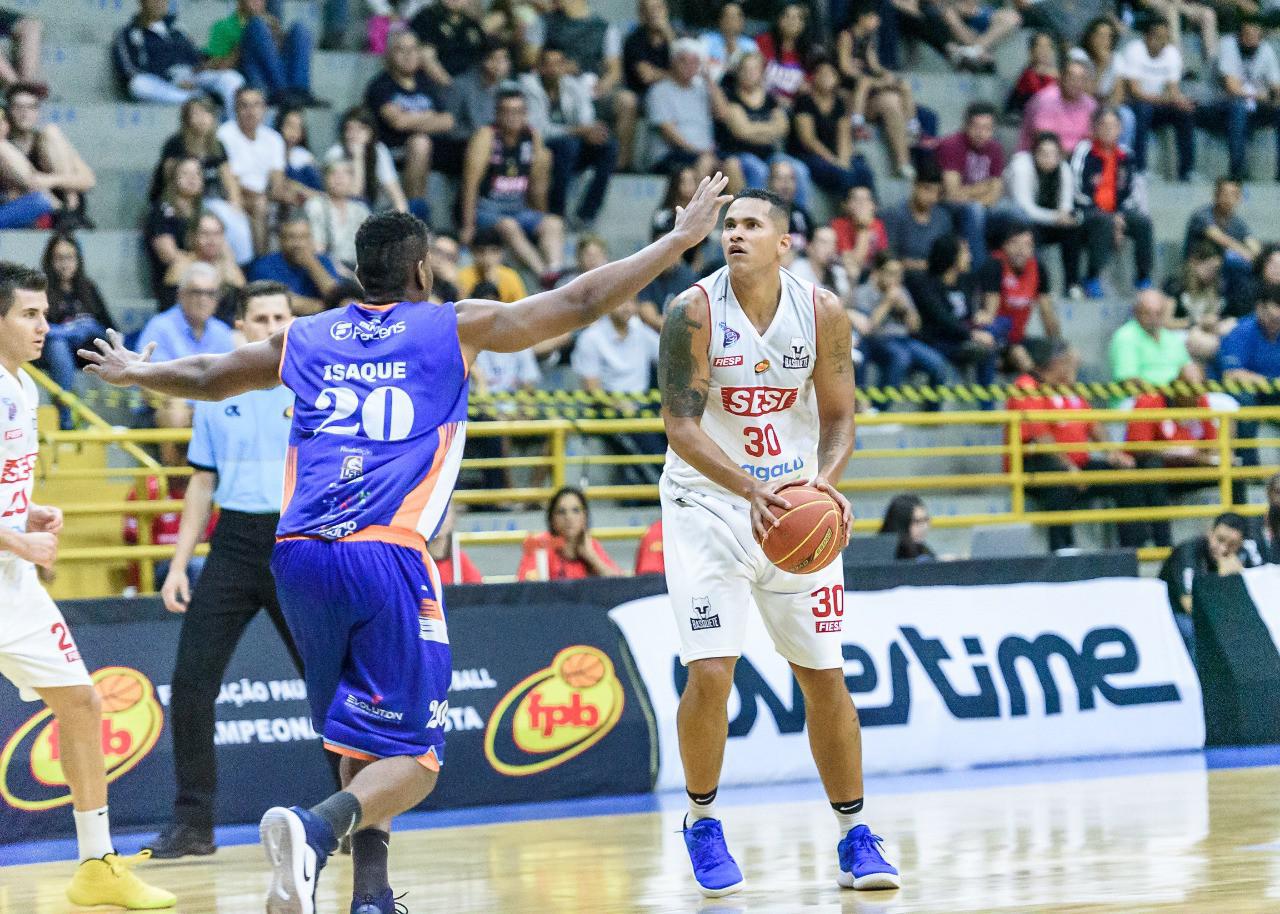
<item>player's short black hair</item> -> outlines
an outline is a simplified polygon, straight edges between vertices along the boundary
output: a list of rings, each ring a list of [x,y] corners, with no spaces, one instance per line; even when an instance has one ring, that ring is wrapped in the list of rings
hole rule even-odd
[[[777,194],[766,189],[758,188],[749,188],[736,195],[735,200],[752,199],[764,200],[770,205],[770,214],[775,222],[780,222],[785,233],[790,223],[790,205]]]
[[[0,261],[0,318],[6,317],[14,301],[14,293],[19,290],[40,292],[47,290],[48,280],[43,272],[12,262]]]
[[[428,259],[430,236],[429,228],[423,221],[409,213],[390,211],[369,216],[357,231],[355,242],[357,263],[357,277],[369,298],[374,299],[396,296],[403,292],[411,274],[418,264]]]
[[[249,303],[256,298],[278,295],[284,295],[292,309],[292,298],[290,289],[282,283],[274,280],[258,280],[249,283],[239,290],[236,295],[235,312],[236,319],[243,319],[247,312]]]

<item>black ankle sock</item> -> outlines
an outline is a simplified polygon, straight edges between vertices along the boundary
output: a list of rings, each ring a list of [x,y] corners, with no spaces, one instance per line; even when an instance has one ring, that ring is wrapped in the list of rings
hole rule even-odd
[[[352,835],[352,852],[354,883],[354,896],[358,899],[368,895],[376,899],[389,889],[388,864],[389,844],[390,834],[374,829],[362,829]]]
[[[362,810],[358,800],[351,792],[339,791],[309,810],[324,819],[330,826],[337,842],[354,830],[362,817]]]
[[[707,806],[714,802],[718,793],[718,787],[705,794],[696,794],[690,791],[686,790],[687,795],[692,802],[701,806]]]
[[[855,800],[847,802],[830,802],[832,808],[837,814],[846,815],[853,815],[862,811],[864,804],[863,797]]]

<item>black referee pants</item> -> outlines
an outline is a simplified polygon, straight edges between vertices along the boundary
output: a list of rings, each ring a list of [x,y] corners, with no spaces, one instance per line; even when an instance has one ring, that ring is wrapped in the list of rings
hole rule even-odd
[[[258,611],[265,608],[301,676],[302,663],[282,615],[269,565],[279,514],[252,514],[223,510],[211,542],[211,548],[183,621],[172,680],[170,710],[177,783],[174,821],[201,829],[212,828],[216,787],[215,706],[224,673],[243,633]]]

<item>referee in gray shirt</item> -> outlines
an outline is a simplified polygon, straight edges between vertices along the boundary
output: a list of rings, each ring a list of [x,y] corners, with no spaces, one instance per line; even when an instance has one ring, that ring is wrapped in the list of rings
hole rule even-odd
[[[244,631],[259,610],[265,608],[301,674],[301,662],[282,616],[269,566],[281,504],[285,463],[294,396],[284,385],[268,390],[251,391],[219,402],[200,402],[195,406],[188,460],[194,470],[186,493],[177,547],[161,592],[167,610],[184,614],[172,681],[171,716],[177,784],[174,819],[151,846],[153,858],[166,859],[214,853],[213,810],[216,787],[215,706],[223,675]],[[264,340],[293,321],[289,290],[279,282],[259,281],[248,284],[238,295],[236,328],[248,344]],[[221,510],[207,560],[192,594],[186,570],[215,501]]]

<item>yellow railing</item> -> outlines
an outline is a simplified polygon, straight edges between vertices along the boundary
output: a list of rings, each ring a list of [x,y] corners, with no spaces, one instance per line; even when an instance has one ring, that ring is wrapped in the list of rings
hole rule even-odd
[[[1090,471],[1084,476],[1063,471],[1028,472],[1025,463],[1028,456],[1081,450],[1080,445],[1021,442],[1025,422],[1063,421],[1060,411],[978,411],[886,413],[858,418],[861,429],[890,426],[911,429],[957,426],[984,431],[986,439],[978,443],[888,447],[877,444],[856,450],[840,489],[847,493],[958,491],[993,491],[1008,499],[1008,511],[934,516],[933,525],[944,529],[1019,522],[1041,525],[1209,517],[1229,508],[1250,516],[1264,513],[1265,505],[1233,505],[1233,482],[1264,480],[1278,468],[1235,466],[1235,453],[1242,447],[1280,448],[1280,438],[1237,438],[1236,421],[1243,419],[1280,423],[1280,407],[1254,407],[1226,413],[1205,409],[1172,409],[1143,413],[1113,410],[1072,411],[1070,421],[1094,421],[1121,428],[1111,436],[1123,438],[1123,423],[1137,419],[1216,420],[1217,435],[1209,441],[1178,443],[1216,454],[1217,466],[1181,469],[1119,469]],[[575,446],[585,439],[609,434],[661,432],[661,420],[649,419],[562,419],[471,422],[468,437],[542,441],[540,454],[463,460],[462,469],[543,470],[540,483],[499,489],[460,489],[454,500],[463,505],[543,504],[560,485],[583,479],[589,468],[662,463],[663,455],[614,456],[578,453]],[[1176,505],[1158,509],[1094,508],[1063,512],[1030,510],[1037,488],[1085,482],[1104,485],[1199,481],[1216,489],[1215,503]],[[103,545],[65,548],[59,558],[66,562],[140,562],[143,592],[152,590],[154,562],[171,554],[171,548],[147,544],[148,523],[138,524],[144,546]],[[118,444],[132,456],[145,445],[189,439],[189,430],[113,430],[104,424],[84,431],[45,433],[48,444],[97,442]],[[46,484],[60,479],[118,479],[189,474],[189,467],[160,467],[142,450],[143,466],[59,469],[56,448],[50,448]],[[181,509],[180,501],[91,502],[64,506],[70,528],[78,517],[127,514],[142,517]],[[871,466],[873,461],[984,458],[983,471],[896,475]],[[591,500],[657,500],[657,486],[609,484],[586,487]],[[459,533],[460,542],[471,547],[521,544],[529,530]],[[1165,449],[1164,443],[1129,443],[1117,440],[1087,445],[1091,452],[1127,451],[1135,453]],[[642,527],[600,527],[592,531],[601,541],[639,539]],[[878,516],[856,519],[855,533],[878,530]],[[1140,555],[1147,560],[1163,557],[1164,550],[1146,549]]]

